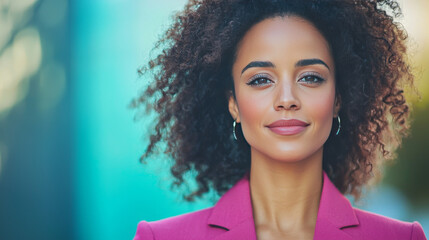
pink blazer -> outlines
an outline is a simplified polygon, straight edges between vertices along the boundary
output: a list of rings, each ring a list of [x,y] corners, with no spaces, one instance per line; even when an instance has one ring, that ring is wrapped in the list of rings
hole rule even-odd
[[[134,240],[239,240],[243,239],[256,240],[256,236],[249,187],[248,173],[228,191],[220,199],[215,206],[205,209],[153,222],[140,221]],[[404,222],[354,208],[351,205],[347,198],[342,195],[324,172],[322,193],[316,222],[314,239],[318,240],[327,239],[338,239],[347,240],[356,239],[393,240],[397,239],[403,240],[407,239],[420,240],[426,239],[421,225],[417,222]]]

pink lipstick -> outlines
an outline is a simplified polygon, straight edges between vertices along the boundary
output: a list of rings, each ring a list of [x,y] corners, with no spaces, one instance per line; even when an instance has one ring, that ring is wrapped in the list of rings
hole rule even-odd
[[[296,119],[292,119],[284,120],[286,119],[282,119],[269,124],[267,127],[273,132],[280,135],[294,135],[299,133],[303,131],[309,124],[305,122]]]

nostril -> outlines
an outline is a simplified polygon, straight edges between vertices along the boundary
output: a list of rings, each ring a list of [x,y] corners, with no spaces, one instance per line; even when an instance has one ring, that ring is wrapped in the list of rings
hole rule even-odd
[[[287,109],[296,109],[299,107],[295,104],[293,104],[288,107],[285,108]]]

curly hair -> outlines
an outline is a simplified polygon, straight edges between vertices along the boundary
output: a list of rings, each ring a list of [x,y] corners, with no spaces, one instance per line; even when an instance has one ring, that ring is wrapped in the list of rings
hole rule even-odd
[[[166,143],[163,153],[175,160],[170,170],[174,178],[173,186],[180,186],[185,182],[184,174],[188,172],[196,173],[197,189],[183,196],[186,200],[191,201],[212,189],[221,195],[250,170],[250,147],[238,128],[239,142],[234,141],[232,134],[232,118],[228,109],[229,92],[234,93],[232,70],[238,43],[251,27],[262,20],[278,16],[298,16],[311,22],[326,39],[331,49],[335,66],[336,92],[341,100],[341,134],[335,136],[335,126],[324,145],[323,158],[323,169],[342,194],[351,194],[358,199],[364,186],[375,176],[379,176],[382,163],[394,157],[394,151],[401,143],[401,138],[407,135],[409,127],[408,119],[409,107],[405,99],[403,88],[409,84],[413,85],[414,78],[406,56],[406,46],[407,34],[400,24],[393,20],[402,14],[398,2],[391,0],[191,0],[182,11],[175,15],[173,24],[156,44],[154,49],[163,50],[138,71],[142,74],[151,73],[154,79],[133,102],[134,107],[144,106],[147,112],[155,110],[158,117],[147,148],[141,158],[142,162],[155,153],[159,143]]]

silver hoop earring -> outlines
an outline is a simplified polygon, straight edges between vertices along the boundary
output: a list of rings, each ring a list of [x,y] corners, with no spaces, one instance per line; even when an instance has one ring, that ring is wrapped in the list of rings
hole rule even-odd
[[[236,122],[234,119],[233,126],[233,136],[236,141],[237,139],[237,137],[235,132],[236,126]]]
[[[337,136],[339,134],[341,127],[341,121],[339,116],[337,116],[338,124],[338,128],[336,134]]]

